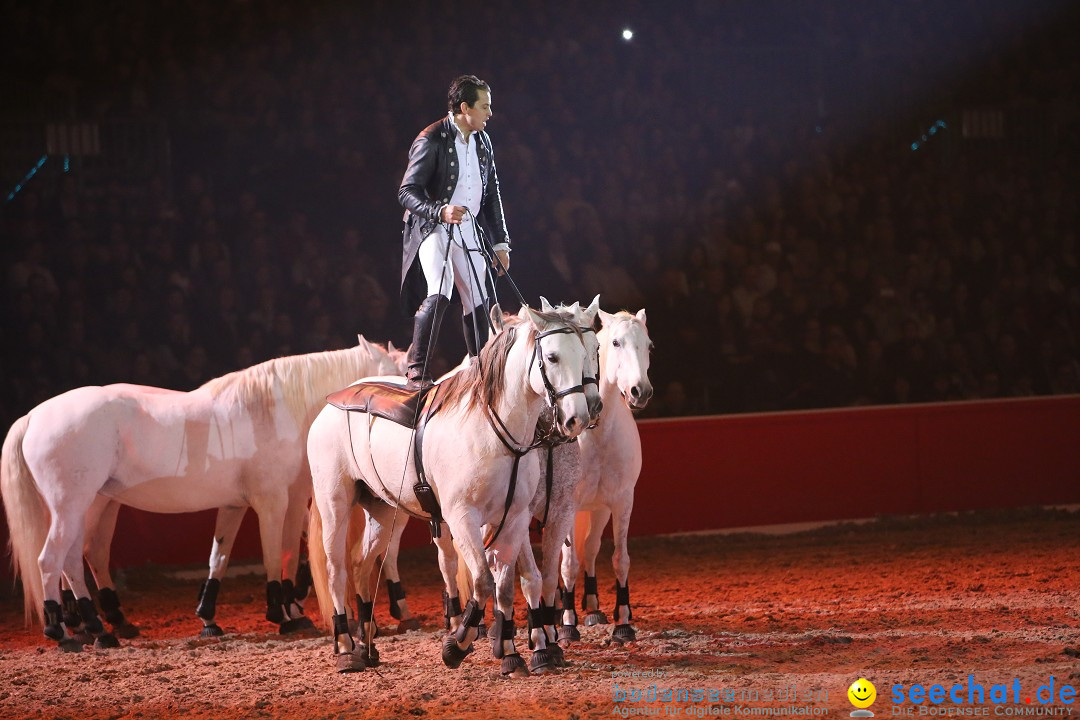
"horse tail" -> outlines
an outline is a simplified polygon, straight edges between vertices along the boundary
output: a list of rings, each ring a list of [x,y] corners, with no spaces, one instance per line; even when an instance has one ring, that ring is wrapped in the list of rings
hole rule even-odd
[[[457,571],[455,579],[460,598],[463,604],[467,601],[473,598],[473,582],[472,575],[467,563],[462,560],[460,551],[459,551],[455,541],[454,548],[458,555]]]
[[[587,511],[578,511],[575,515],[575,522],[572,539],[574,550],[579,562],[581,561],[581,554],[587,537],[591,527],[592,514]]]
[[[308,557],[312,578],[312,587],[314,588],[324,626],[328,628],[332,627],[333,613],[333,604],[330,591],[327,564],[327,559],[323,543],[323,521],[316,502],[312,502],[310,506],[307,538],[308,546]]]
[[[9,534],[9,545],[15,578],[22,576],[24,604],[24,621],[28,627],[36,620],[42,621],[41,614],[44,601],[44,591],[38,561],[50,524],[50,514],[37,488],[24,456],[22,446],[29,422],[29,414],[17,420],[11,427],[5,439],[0,460],[0,490],[5,508]]]
[[[358,557],[357,550],[363,542],[366,525],[366,517],[364,509],[361,505],[354,503],[350,509],[350,516],[346,542],[346,560],[347,592],[351,589],[354,594],[359,585],[354,574],[354,565],[353,558]],[[359,578],[365,583],[364,587],[370,587],[370,578]],[[345,601],[348,603],[348,594]]]

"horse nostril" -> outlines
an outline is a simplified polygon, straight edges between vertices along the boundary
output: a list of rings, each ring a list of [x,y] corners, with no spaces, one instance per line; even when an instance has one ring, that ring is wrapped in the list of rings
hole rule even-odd
[[[639,397],[640,395],[640,390],[638,386],[633,386],[630,391],[631,395],[635,398]]]

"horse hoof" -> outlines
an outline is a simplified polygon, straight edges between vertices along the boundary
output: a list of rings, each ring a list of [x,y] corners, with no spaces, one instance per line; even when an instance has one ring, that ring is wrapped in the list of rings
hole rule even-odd
[[[523,658],[517,652],[503,656],[501,664],[501,675],[509,677],[528,677],[529,671]]]
[[[120,644],[115,636],[110,633],[103,633],[97,637],[94,643],[94,647],[97,649],[112,649],[119,648]]]
[[[92,645],[95,641],[94,636],[85,630],[81,630],[72,634],[71,639],[85,646]]]
[[[349,673],[362,671],[367,667],[364,660],[358,649],[352,652],[336,654],[335,659],[336,671],[339,673]]]
[[[302,616],[297,618],[288,620],[280,624],[279,634],[284,635],[315,629],[314,623],[306,616]]]
[[[552,664],[556,667],[568,667],[563,648],[557,644],[548,644],[547,649],[550,656]]]
[[[138,627],[130,623],[126,622],[118,626],[113,626],[113,633],[116,637],[124,639],[131,639],[140,636],[140,631]]]
[[[83,643],[73,638],[66,638],[58,643],[59,650],[66,653],[76,653],[82,651]]]
[[[615,626],[612,635],[612,640],[620,644],[636,641],[636,630],[629,624],[620,624]]]
[[[442,658],[445,665],[452,669],[456,669],[469,654],[473,652],[473,646],[470,645],[467,649],[461,649],[452,634],[445,639],[442,650]]]
[[[556,667],[549,648],[535,650],[532,654],[530,664],[530,669],[533,673],[542,674],[554,670]]]
[[[587,627],[594,626],[598,624],[607,624],[608,620],[605,614],[599,610],[595,610],[588,613],[585,618],[584,623]]]
[[[200,638],[205,638],[220,637],[224,635],[223,630],[216,623],[212,623],[209,625],[205,625],[200,633]]]
[[[411,617],[400,621],[397,627],[397,633],[402,634],[408,631],[421,629],[421,623],[416,617]]]
[[[378,649],[372,645],[370,649],[366,644],[361,646],[357,651],[365,663],[367,667],[376,667],[380,665],[380,657]]]
[[[581,637],[580,633],[576,625],[562,625],[558,631],[558,637],[559,643],[565,647],[570,641],[580,641]]]

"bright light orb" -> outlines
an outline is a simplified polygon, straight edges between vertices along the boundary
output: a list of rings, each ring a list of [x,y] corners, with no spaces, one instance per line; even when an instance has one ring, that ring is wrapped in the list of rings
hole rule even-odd
[[[622,38],[627,41],[630,41],[633,37],[633,32],[629,29],[624,29],[622,32]]]

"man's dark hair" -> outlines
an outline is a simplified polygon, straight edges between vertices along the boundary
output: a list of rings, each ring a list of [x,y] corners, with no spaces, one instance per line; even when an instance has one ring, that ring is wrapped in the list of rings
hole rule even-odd
[[[490,88],[488,84],[474,75],[463,75],[454,79],[449,88],[447,97],[448,103],[448,110],[453,113],[458,113],[462,102],[464,102],[470,107],[474,106],[478,98],[478,91],[483,90],[490,93]]]

